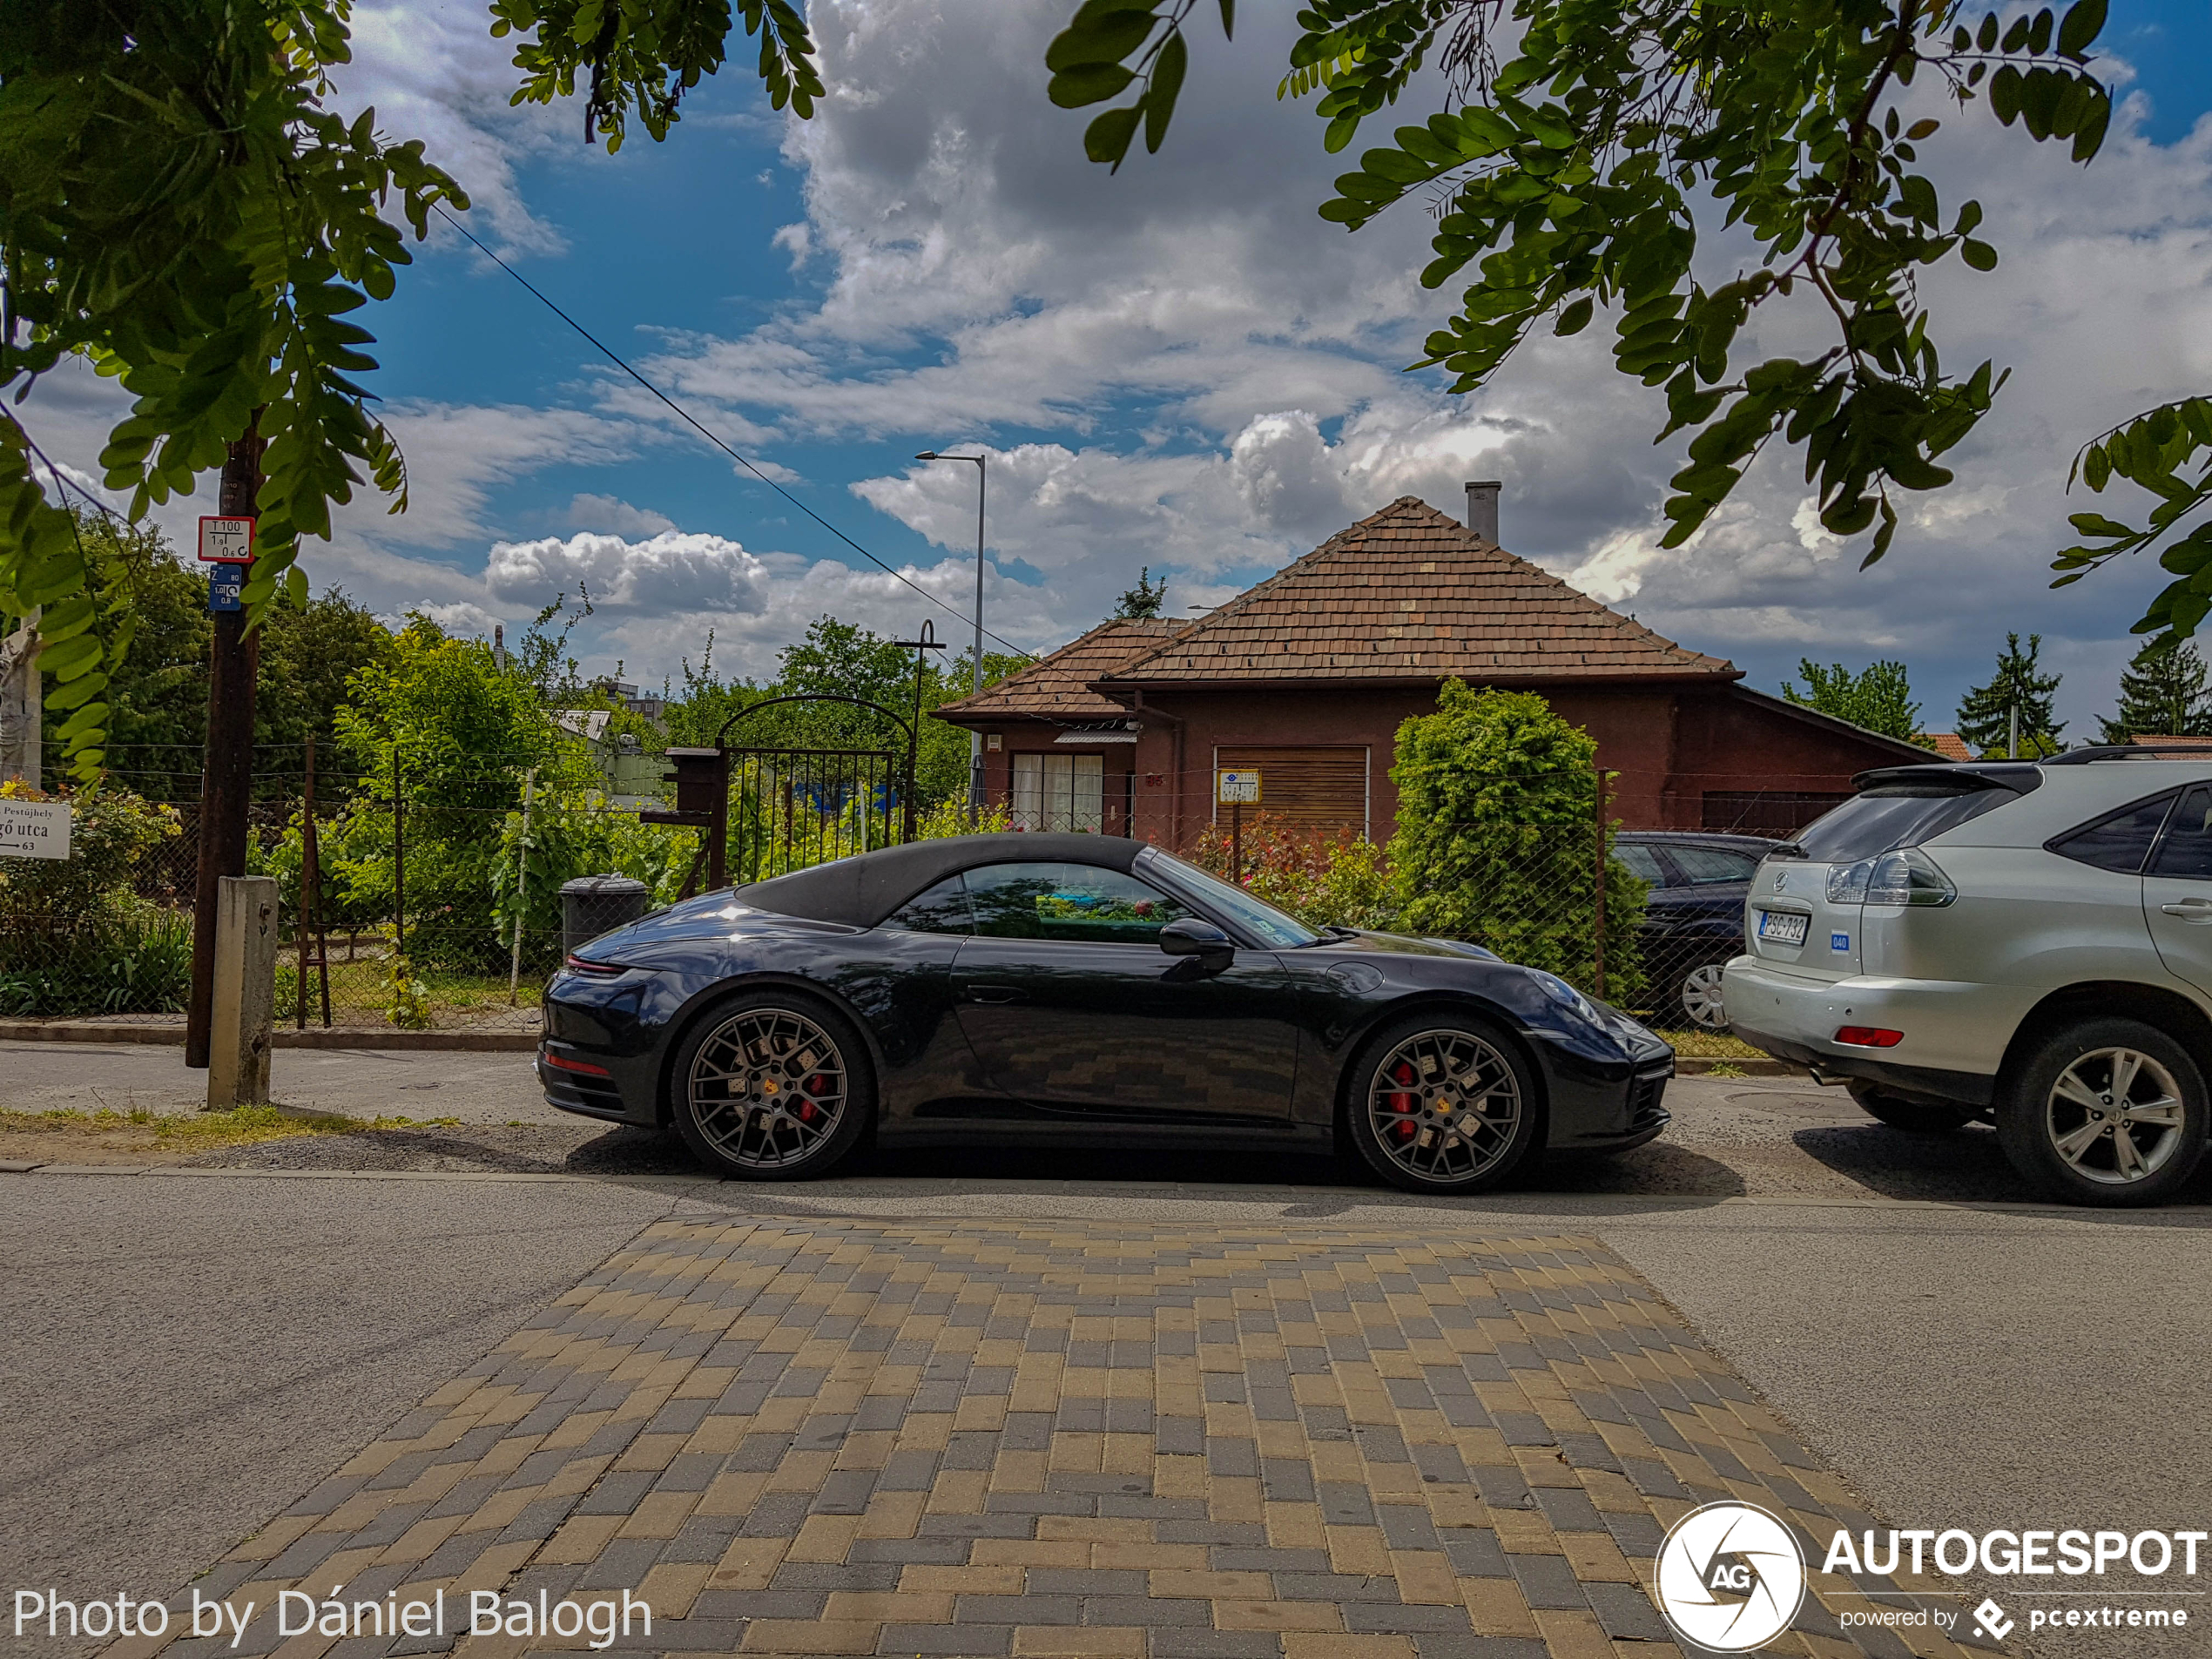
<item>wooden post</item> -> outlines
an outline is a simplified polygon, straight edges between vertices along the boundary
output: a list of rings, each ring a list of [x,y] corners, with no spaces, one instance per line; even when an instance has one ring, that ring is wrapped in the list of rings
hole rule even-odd
[[[327,925],[320,899],[320,860],[314,787],[316,742],[311,735],[306,744],[305,776],[302,826],[302,858],[299,912],[295,923],[300,939],[299,1028],[305,1029],[308,1004],[307,971],[311,965],[316,969],[320,981],[321,1019],[325,1029],[332,1025],[328,977]],[[314,954],[310,959],[308,942],[311,932],[314,940]]]
[[[405,957],[404,851],[402,783],[400,759],[400,743],[395,736],[392,759],[392,780],[394,800],[395,957],[403,961]]]
[[[1241,800],[1231,802],[1231,877],[1232,885],[1241,886],[1242,859],[1241,854]]]
[[[1596,888],[1595,903],[1594,988],[1596,997],[1602,1001],[1606,995],[1605,942],[1608,853],[1607,826],[1607,773],[1601,764],[1595,768]]]
[[[279,946],[277,883],[273,877],[223,877],[219,888],[211,992],[211,1028],[207,1105],[214,1109],[268,1103],[274,1006],[274,970]]]

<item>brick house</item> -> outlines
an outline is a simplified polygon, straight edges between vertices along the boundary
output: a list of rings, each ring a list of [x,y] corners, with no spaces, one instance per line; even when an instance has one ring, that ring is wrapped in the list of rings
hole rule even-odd
[[[1109,621],[983,693],[940,707],[935,717],[984,733],[985,792],[1025,827],[1091,829],[1185,846],[1215,818],[1211,778],[1217,767],[1258,768],[1269,819],[1386,840],[1393,829],[1397,796],[1388,777],[1399,723],[1433,710],[1441,678],[1536,692],[1597,740],[1600,763],[1615,772],[1614,809],[1627,827],[1791,832],[1850,793],[1851,775],[1873,766],[1938,760],[1929,752],[1748,688],[1731,663],[1684,648],[1592,599],[1420,500],[1409,496],[1345,530],[1232,601],[1193,621]]]

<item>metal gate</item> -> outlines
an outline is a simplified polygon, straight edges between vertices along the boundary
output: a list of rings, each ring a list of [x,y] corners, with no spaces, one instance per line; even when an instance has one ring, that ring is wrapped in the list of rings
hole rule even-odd
[[[728,867],[732,881],[747,882],[884,846],[901,840],[909,793],[901,757],[888,750],[757,748],[728,751]]]

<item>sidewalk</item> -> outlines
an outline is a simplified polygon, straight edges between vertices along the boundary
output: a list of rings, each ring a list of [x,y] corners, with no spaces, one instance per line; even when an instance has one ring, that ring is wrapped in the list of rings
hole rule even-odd
[[[1173,1226],[974,1217],[928,1223],[851,1219],[658,1222],[200,1578],[198,1594],[270,1608],[287,1588],[367,1602],[488,1589],[529,1602],[634,1591],[653,1607],[653,1634],[616,1644],[621,1652],[1377,1656],[1620,1659],[1674,1651],[1641,1583],[1665,1526],[1695,1504],[1734,1494],[1788,1517],[1809,1537],[1871,1524],[1848,1492],[1615,1254],[1587,1237],[1475,1238],[1305,1224]],[[287,1659],[441,1651],[454,1640],[307,1635],[281,1644],[266,1611],[243,1637],[125,1641],[116,1656],[285,1653]],[[1812,1658],[1907,1652],[1893,1635],[1841,1629],[1833,1614],[1868,1605],[1849,1583],[1817,1575],[1795,1629],[1769,1650]],[[589,1635],[462,1636],[470,1659],[586,1646]],[[1913,1634],[1915,1653],[1955,1653],[1941,1637]]]

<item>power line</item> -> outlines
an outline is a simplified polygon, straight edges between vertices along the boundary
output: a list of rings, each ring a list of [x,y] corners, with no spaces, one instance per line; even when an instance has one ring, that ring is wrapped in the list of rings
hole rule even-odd
[[[441,206],[435,205],[439,215],[615,365],[708,441],[818,524],[890,576],[955,618],[973,624],[974,618],[931,594],[860,544],[765,473],[690,414],[540,290]],[[1029,663],[1041,660],[986,628],[985,636]]]

